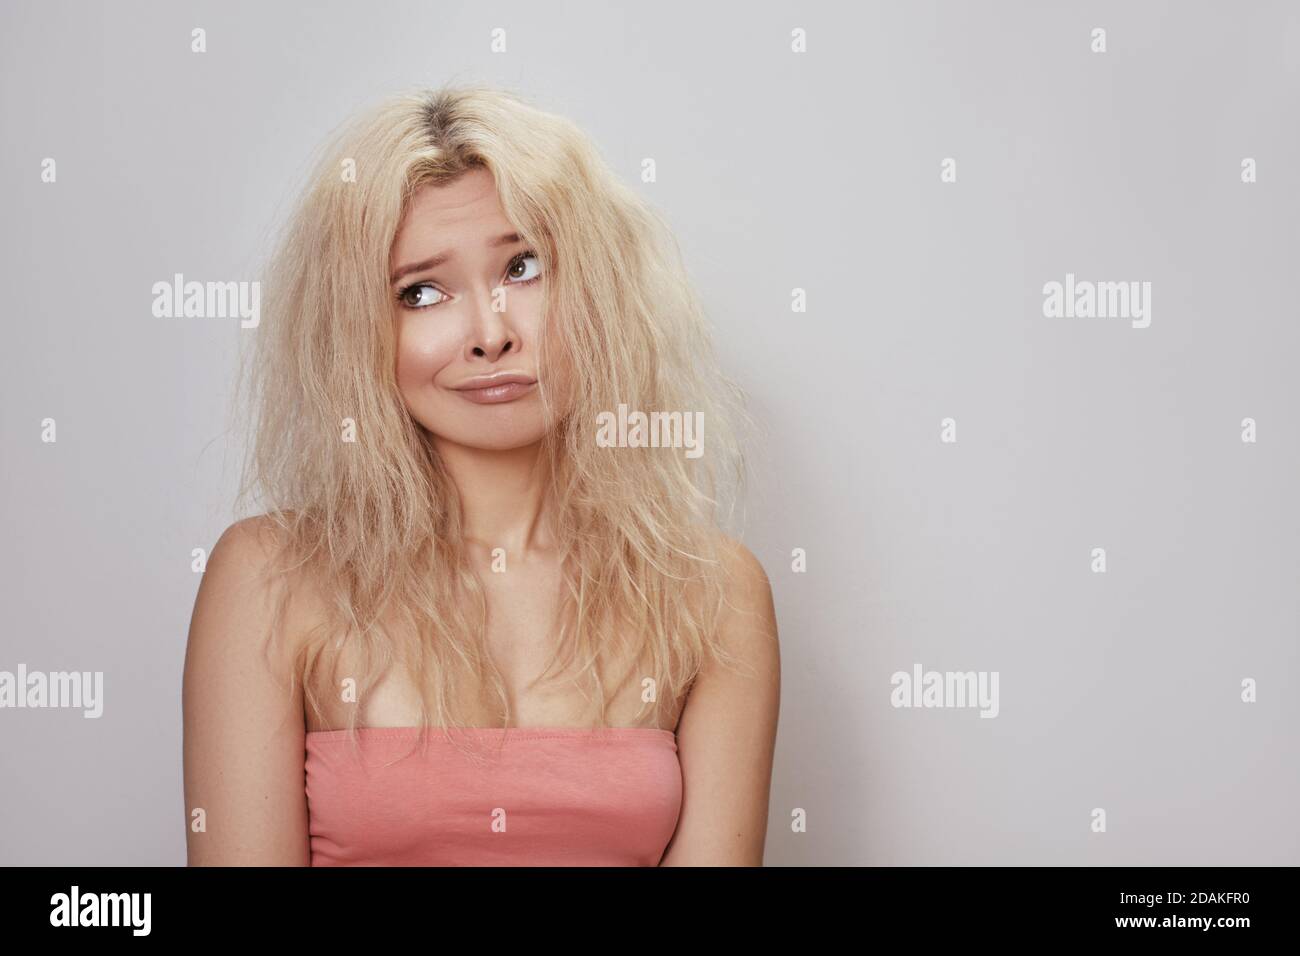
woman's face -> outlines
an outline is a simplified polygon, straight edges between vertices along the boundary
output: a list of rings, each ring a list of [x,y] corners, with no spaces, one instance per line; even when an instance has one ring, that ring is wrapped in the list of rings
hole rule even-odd
[[[391,249],[390,270],[397,338],[396,380],[411,416],[436,438],[468,447],[503,450],[534,444],[544,436],[545,427],[537,383],[540,373],[537,362],[543,295],[540,262],[517,234],[502,209],[491,172],[480,168],[467,172],[450,184],[417,189]]]

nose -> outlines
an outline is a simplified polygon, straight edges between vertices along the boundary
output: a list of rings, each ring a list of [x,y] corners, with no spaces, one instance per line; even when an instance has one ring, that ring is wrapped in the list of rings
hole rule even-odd
[[[516,330],[511,326],[505,306],[509,294],[502,286],[498,301],[496,289],[488,290],[476,299],[479,303],[473,330],[466,342],[466,359],[486,359],[490,362],[494,362],[505,354],[519,351],[520,344]],[[494,305],[499,301],[501,305],[501,311],[494,310]]]

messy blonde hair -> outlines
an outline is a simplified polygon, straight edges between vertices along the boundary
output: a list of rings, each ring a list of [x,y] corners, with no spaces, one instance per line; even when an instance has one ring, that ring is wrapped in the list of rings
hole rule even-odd
[[[459,495],[428,435],[412,418],[395,383],[396,338],[387,270],[394,238],[415,189],[448,183],[475,167],[490,170],[507,217],[540,259],[545,280],[539,368],[566,367],[568,386],[538,382],[547,427],[542,461],[549,465],[564,583],[556,651],[542,676],[574,662],[592,726],[604,726],[610,691],[606,665],[627,650],[655,685],[656,708],[681,696],[709,654],[734,664],[715,636],[726,590],[723,529],[744,486],[742,393],[719,371],[700,307],[667,222],[611,172],[593,145],[571,121],[538,109],[513,92],[476,85],[402,92],[345,126],[327,146],[280,239],[264,279],[265,305],[252,366],[242,374],[253,435],[238,498],[241,506],[255,495],[277,540],[276,575],[310,566],[314,590],[325,596],[326,625],[304,636],[295,653],[308,704],[322,715],[312,676],[327,675],[334,688],[343,641],[365,663],[356,683],[360,700],[395,665],[405,669],[421,693],[421,729],[465,727],[453,687],[454,674],[470,673],[501,700],[504,726],[511,725],[506,685],[485,648],[485,593],[464,541]],[[596,417],[622,403],[633,409],[702,412],[708,440],[705,455],[689,460],[679,450],[597,447]],[[356,422],[356,443],[340,440],[345,419]],[[358,707],[346,727],[355,744]],[[271,633],[279,632],[287,591]]]

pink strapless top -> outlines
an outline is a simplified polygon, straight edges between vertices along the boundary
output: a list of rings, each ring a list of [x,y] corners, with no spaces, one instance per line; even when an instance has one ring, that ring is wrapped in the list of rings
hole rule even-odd
[[[305,765],[312,866],[657,866],[676,828],[682,800],[682,778],[674,731],[652,728],[481,728],[469,731],[487,745],[477,748],[484,762],[477,765],[438,729],[431,729],[422,748],[416,728],[365,728],[358,730],[359,746],[354,750],[343,731],[307,732]]]

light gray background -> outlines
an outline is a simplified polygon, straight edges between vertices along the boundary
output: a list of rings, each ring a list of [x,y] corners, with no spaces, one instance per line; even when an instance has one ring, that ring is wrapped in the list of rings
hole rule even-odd
[[[180,677],[195,588],[190,549],[211,546],[228,522],[239,447],[226,430],[239,320],[153,318],[151,284],[180,272],[195,280],[250,280],[321,138],[356,110],[412,82],[505,81],[581,124],[619,172],[672,220],[716,326],[719,349],[764,424],[745,539],[771,576],[782,633],[784,686],[766,858],[768,864],[1300,864],[1297,549],[1297,230],[1300,165],[1300,6],[1283,3],[999,4],[609,3],[5,3],[0,18],[0,173],[4,323],[0,441],[3,516],[1,669],[105,671],[105,712],[0,710],[0,862],[18,864],[183,864]],[[1001,714],[891,708],[889,676],[918,662],[928,669],[999,671]],[[1083,279],[1152,281],[1153,323],[1043,317],[1041,286],[1070,270]],[[508,54],[489,53],[491,28],[507,29]],[[207,28],[208,53],[189,53],[192,27]],[[957,419],[958,444],[940,444],[939,421]],[[1090,572],[1090,549],[1107,548],[1109,573]],[[1092,27],[1108,30],[1108,53],[1089,52]],[[657,160],[658,183],[639,183],[641,158]],[[1242,677],[1259,681],[1258,703],[1239,701]],[[58,419],[58,444],[38,440],[44,417]],[[807,28],[808,53],[790,52],[791,28]],[[957,158],[958,183],[940,183],[939,162]],[[1258,184],[1239,182],[1245,156],[1258,160]],[[1108,833],[1090,832],[1091,808],[1107,809]],[[57,159],[58,184],[40,182],[42,158]],[[1258,420],[1258,444],[1239,440],[1245,416]],[[794,287],[808,289],[809,312],[791,313]],[[808,572],[791,572],[791,549],[807,549]],[[808,832],[791,833],[792,809],[808,812]]]

